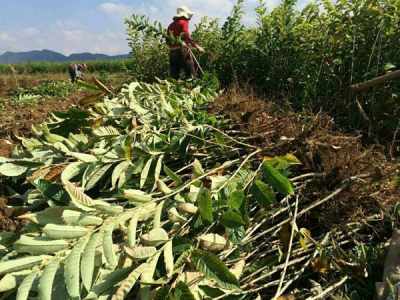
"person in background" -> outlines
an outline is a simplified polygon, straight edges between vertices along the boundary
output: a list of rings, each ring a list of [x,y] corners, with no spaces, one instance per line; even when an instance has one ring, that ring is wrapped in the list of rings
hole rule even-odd
[[[204,49],[192,40],[189,29],[189,22],[194,14],[187,6],[178,7],[176,16],[174,16],[173,21],[168,28],[168,35],[173,38],[168,42],[170,49],[169,60],[170,58],[170,74],[173,79],[178,79],[182,70],[184,70],[186,77],[195,77],[197,72],[193,56],[190,47],[197,48],[200,52],[204,52]],[[182,43],[176,42],[179,37]]]
[[[83,74],[87,69],[87,65],[85,64],[72,64],[70,65],[69,65],[68,69],[70,77],[72,83],[75,83],[78,79],[81,80],[83,79]]]

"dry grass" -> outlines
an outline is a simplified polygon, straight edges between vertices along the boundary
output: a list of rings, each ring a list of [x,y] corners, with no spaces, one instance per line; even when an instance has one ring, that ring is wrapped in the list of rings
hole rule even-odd
[[[378,145],[362,145],[361,136],[345,134],[337,129],[333,119],[326,114],[294,113],[284,100],[278,105],[274,102],[258,98],[254,92],[248,89],[243,91],[239,88],[235,87],[217,100],[209,110],[215,113],[226,113],[236,122],[239,129],[250,133],[254,136],[253,143],[270,150],[268,155],[283,155],[287,153],[294,153],[303,163],[301,173],[316,172],[326,175],[316,185],[305,192],[310,199],[316,199],[334,188],[345,179],[362,174],[369,174],[370,176],[354,185],[336,201],[328,203],[309,218],[324,226],[330,226],[356,220],[362,220],[367,214],[388,210],[400,199],[400,191],[397,185],[393,183],[400,170],[399,164],[386,158],[383,147]]]

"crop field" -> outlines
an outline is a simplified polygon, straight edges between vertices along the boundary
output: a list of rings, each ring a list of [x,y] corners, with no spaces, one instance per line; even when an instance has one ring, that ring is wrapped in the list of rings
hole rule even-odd
[[[92,68],[83,81],[73,85],[60,65],[42,64],[0,68],[0,299],[113,299],[185,299],[285,300],[308,299],[356,300],[373,299],[380,293],[379,300],[395,295],[398,279],[397,230],[400,220],[399,117],[397,103],[398,81],[390,80],[359,93],[352,92],[352,86],[396,71],[398,50],[389,47],[400,33],[392,28],[399,21],[400,3],[394,0],[376,1],[321,1],[322,10],[313,4],[298,12],[294,1],[286,1],[270,12],[261,2],[257,12],[259,23],[254,29],[242,25],[242,1],[238,1],[231,15],[223,25],[213,20],[202,20],[192,35],[207,47],[208,53],[197,56],[205,71],[201,78],[174,81],[168,78],[168,55],[161,25],[138,15],[125,20],[134,57],[122,67]],[[365,39],[374,41],[374,47],[364,48]],[[379,19],[379,30],[374,32],[375,18]]]

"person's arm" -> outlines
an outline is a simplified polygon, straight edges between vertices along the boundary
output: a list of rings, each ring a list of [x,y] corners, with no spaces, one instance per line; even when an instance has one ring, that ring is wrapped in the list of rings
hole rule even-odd
[[[202,52],[204,52],[204,49],[199,45],[195,42],[193,40],[191,37],[191,35],[189,29],[189,22],[187,21],[185,21],[181,23],[182,27],[182,34],[183,40],[189,45],[187,46],[191,46],[197,49]]]

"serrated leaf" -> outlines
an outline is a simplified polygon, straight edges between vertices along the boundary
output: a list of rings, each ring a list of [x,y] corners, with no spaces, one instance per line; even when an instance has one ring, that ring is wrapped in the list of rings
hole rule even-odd
[[[103,219],[102,218],[83,213],[79,211],[71,210],[64,210],[62,213],[62,219],[66,225],[88,226],[98,226],[102,224],[103,223]]]
[[[30,256],[26,257],[15,259],[0,262],[0,275],[3,275],[11,272],[15,272],[28,269],[41,263],[45,257],[46,256]]]
[[[123,194],[126,199],[131,202],[135,204],[142,204],[147,203],[152,201],[152,196],[142,191],[138,190],[128,189],[130,190],[125,190]]]
[[[78,208],[84,211],[90,212],[91,211],[95,211],[94,207],[95,203],[93,199],[92,199],[84,193],[81,189],[77,187],[73,184],[67,181],[64,185],[65,189],[69,195],[73,204]]]
[[[80,162],[74,162],[70,164],[64,169],[64,170],[61,175],[61,182],[64,183],[68,182],[75,177],[82,173],[83,170],[86,165],[86,163]]]
[[[52,299],[52,295],[53,285],[56,273],[59,268],[60,264],[58,260],[55,260],[48,264],[41,275],[39,282],[39,299],[44,300],[50,300]]]
[[[157,228],[150,231],[150,232],[141,236],[142,241],[145,246],[157,246],[164,243],[169,240],[168,233],[162,228]]]
[[[90,290],[92,286],[95,266],[95,259],[96,249],[100,241],[100,237],[101,237],[100,233],[96,233],[91,236],[91,237],[87,245],[86,246],[82,255],[81,266],[81,274],[83,286],[85,287],[87,291],[91,291]]]
[[[212,201],[210,193],[207,189],[203,188],[201,188],[198,194],[197,199],[200,214],[203,220],[209,223],[213,223],[213,212]]]
[[[124,300],[126,296],[127,296],[134,285],[141,275],[145,270],[147,266],[146,262],[138,267],[128,275],[128,276],[121,284],[117,291],[110,300]]]
[[[173,299],[176,300],[196,300],[196,299],[189,288],[185,283],[181,281],[176,286],[173,293]]]
[[[80,294],[81,296],[80,289],[80,265],[81,255],[87,244],[89,237],[89,235],[79,240],[66,259],[64,265],[64,272],[65,282],[69,296],[70,296],[71,300],[77,300],[81,299]]]
[[[22,235],[19,240],[14,243],[14,249],[19,253],[28,253],[34,255],[48,254],[52,254],[65,249],[69,248],[69,243],[64,240],[50,240],[43,237],[34,237]]]
[[[17,218],[21,220],[26,220],[36,224],[43,225],[43,226],[50,223],[55,224],[63,224],[62,213],[63,215],[63,208],[61,207],[51,207],[37,213],[31,213],[22,215]]]
[[[68,155],[75,158],[80,161],[86,163],[93,163],[98,161],[98,160],[94,155],[82,153],[74,152],[68,152]]]
[[[125,247],[125,252],[131,257],[138,260],[142,260],[147,259],[150,257],[151,257],[156,254],[157,250],[155,247],[147,247],[137,246],[139,247],[129,248]]]
[[[137,216],[135,216],[130,220],[128,228],[128,246],[132,248],[133,247],[136,245],[136,232],[137,230],[138,220]]]
[[[117,264],[117,259],[115,254],[113,250],[113,241],[112,236],[114,229],[114,224],[112,223],[107,225],[106,225],[103,232],[103,250],[105,258],[106,258],[107,264],[110,269],[114,269]]]
[[[126,170],[130,167],[131,163],[128,161],[123,161],[117,165],[113,171],[112,176],[112,181],[111,179],[112,185],[111,190],[114,190],[116,187],[118,182],[119,180],[120,182],[122,173],[126,172]]]
[[[107,164],[103,166],[99,168],[100,167],[96,167],[94,171],[90,174],[84,187],[86,191],[93,189],[98,183],[106,174],[110,168],[111,168],[112,164]]]
[[[212,254],[201,250],[197,249],[192,251],[191,259],[195,267],[199,272],[203,273],[206,278],[211,280],[215,280],[218,285],[225,289],[231,290],[239,288],[239,283],[237,279],[229,270],[221,260],[216,256]]]
[[[29,293],[32,287],[33,283],[36,278],[38,274],[37,272],[33,272],[25,278],[22,282],[18,289],[17,293],[16,300],[27,300],[29,296]]]
[[[4,176],[11,177],[17,177],[23,175],[28,169],[28,168],[24,166],[18,165],[11,163],[5,163],[0,166],[0,174]]]
[[[254,184],[253,189],[252,191],[257,202],[264,207],[271,207],[269,206],[276,202],[276,196],[271,187],[267,184],[260,180],[256,180]]]
[[[88,233],[88,229],[84,227],[80,226],[61,225],[51,224],[47,224],[43,229],[44,234],[49,238],[54,239],[76,239],[84,236]]]
[[[154,256],[150,258],[141,276],[141,283],[149,283],[153,282],[153,278],[159,258],[161,254],[161,252],[157,252]]]
[[[275,189],[279,192],[284,195],[289,195],[294,194],[294,189],[292,184],[288,178],[284,176],[277,170],[273,167],[267,162],[267,161],[263,163],[263,171],[265,175],[267,182]]]
[[[153,227],[154,229],[159,228],[161,228],[161,218],[164,205],[164,200],[157,205],[157,206],[154,217],[153,222]]]
[[[164,257],[165,268],[167,272],[167,277],[169,278],[173,275],[174,271],[174,266],[173,247],[173,243],[174,242],[170,241],[164,246],[164,253],[163,251]]]
[[[109,137],[118,136],[120,135],[119,131],[115,128],[111,126],[103,126],[105,127],[100,127],[93,130],[93,134],[98,137]]]
[[[23,271],[11,273],[6,274],[0,281],[0,293],[4,293],[13,290],[22,283],[22,282],[26,277],[27,276],[32,273],[32,270],[25,270]]]
[[[70,199],[70,198],[63,188],[60,185],[49,182],[45,180],[39,179],[32,183],[36,188],[46,199],[46,200],[50,200],[64,205],[68,203]]]
[[[157,161],[157,162],[154,175],[155,183],[157,183],[158,179],[159,181],[160,175],[162,168],[163,163],[164,155],[160,155]]]
[[[113,289],[115,285],[122,281],[123,280],[129,275],[132,270],[132,268],[120,268],[122,269],[117,269],[114,271],[110,273],[103,278],[92,287],[92,289],[88,295],[85,299],[98,299],[98,297],[111,289]]]
[[[235,191],[231,193],[228,198],[228,206],[232,209],[239,210],[242,206],[244,202],[245,198],[245,195],[243,191]]]
[[[141,173],[140,182],[140,188],[142,189],[144,186],[147,180],[149,173],[153,160],[153,158],[150,158],[147,162]]]

